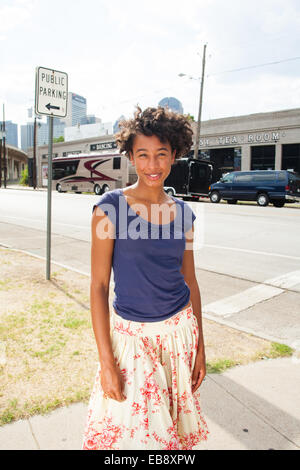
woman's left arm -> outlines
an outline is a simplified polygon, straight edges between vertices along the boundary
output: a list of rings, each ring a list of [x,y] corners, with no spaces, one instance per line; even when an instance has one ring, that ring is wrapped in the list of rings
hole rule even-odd
[[[192,378],[192,392],[194,393],[200,386],[206,374],[206,365],[205,350],[202,323],[202,312],[200,292],[195,272],[193,244],[194,229],[193,227],[185,234],[186,238],[186,248],[184,252],[183,261],[181,271],[185,281],[189,287],[191,300],[193,311],[198,323],[198,345],[196,358]]]

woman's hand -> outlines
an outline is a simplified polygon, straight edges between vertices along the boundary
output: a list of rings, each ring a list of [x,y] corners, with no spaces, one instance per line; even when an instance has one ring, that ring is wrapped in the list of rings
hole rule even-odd
[[[192,393],[194,393],[200,386],[205,377],[206,373],[206,362],[205,355],[204,351],[200,350],[198,350],[196,357],[194,368],[192,376]]]
[[[102,366],[100,374],[101,380],[101,384],[104,394],[109,398],[113,399],[120,402],[127,400],[123,392],[124,388],[124,382],[119,368],[116,363]]]

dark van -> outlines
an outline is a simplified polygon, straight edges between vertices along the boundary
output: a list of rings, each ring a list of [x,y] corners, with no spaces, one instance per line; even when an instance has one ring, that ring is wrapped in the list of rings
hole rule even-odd
[[[276,207],[283,207],[286,202],[293,202],[300,201],[300,176],[294,173],[286,170],[258,170],[252,171],[239,171],[228,173],[222,177],[219,181],[210,186],[209,196],[212,203],[218,203],[222,199],[227,200],[228,203],[235,204],[238,200],[249,201],[257,201],[258,206],[267,206],[270,202]]]

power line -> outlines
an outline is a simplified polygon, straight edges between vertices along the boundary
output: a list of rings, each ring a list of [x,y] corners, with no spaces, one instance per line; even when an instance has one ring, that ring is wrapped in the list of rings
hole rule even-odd
[[[300,57],[296,57],[292,58],[282,60],[266,63],[261,64],[252,66],[235,69],[225,71],[211,74],[207,75],[207,77],[219,75],[227,73],[235,72],[252,69],[266,66],[271,65],[275,65],[286,62],[298,60],[300,59]]]
[[[271,65],[275,65],[286,62],[298,60],[300,59],[300,55],[299,57],[295,57],[281,60],[272,62],[255,65],[250,66],[236,69],[229,70],[211,74],[206,75],[206,78],[223,74],[235,72],[252,69],[266,66]],[[114,102],[114,106],[122,104],[131,103],[137,100],[166,91],[170,91],[174,87],[175,79],[172,84],[168,87],[151,91],[145,94],[123,100],[119,100]],[[101,106],[102,109],[111,108],[111,105],[104,106]],[[196,81],[202,80],[199,78],[190,77],[187,75],[188,77],[193,79]]]

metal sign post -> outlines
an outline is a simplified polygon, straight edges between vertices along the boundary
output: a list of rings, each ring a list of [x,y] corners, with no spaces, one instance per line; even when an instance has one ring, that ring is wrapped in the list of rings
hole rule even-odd
[[[50,271],[51,249],[51,208],[52,202],[51,198],[52,182],[52,164],[53,142],[53,116],[49,116],[49,130],[48,153],[48,176],[47,199],[47,248],[46,279],[50,281]]]
[[[68,85],[68,77],[66,73],[42,67],[37,67],[36,71],[35,90],[35,113],[49,116],[49,131],[48,154],[48,175],[47,198],[47,244],[46,273],[46,279],[50,280],[51,243],[51,205],[52,183],[52,166],[53,144],[53,117],[66,117],[67,113]]]

